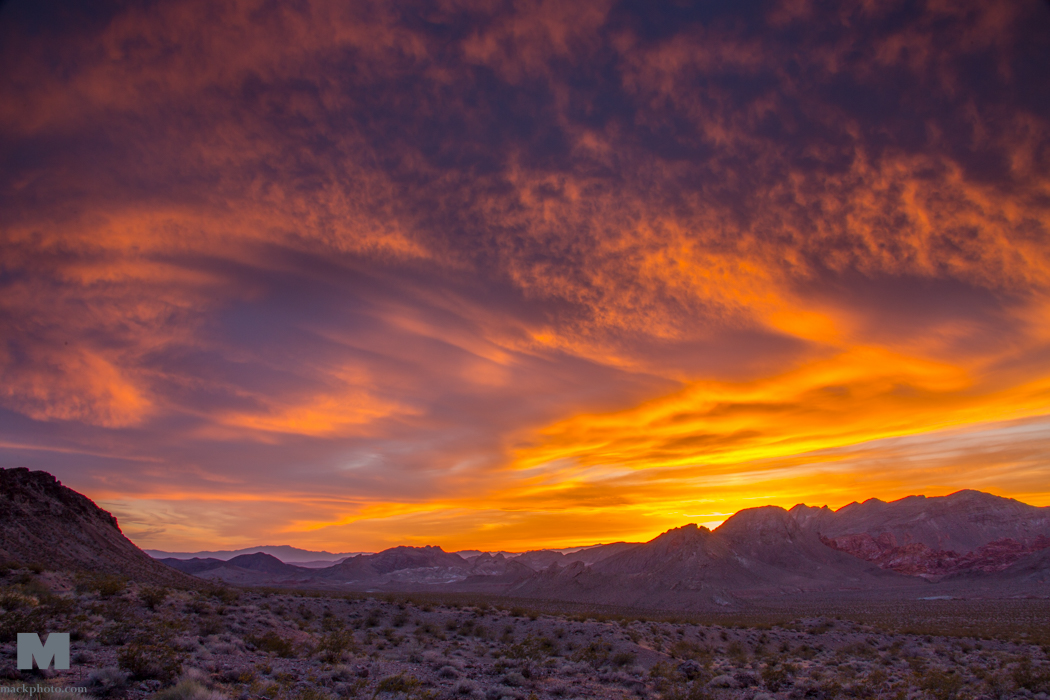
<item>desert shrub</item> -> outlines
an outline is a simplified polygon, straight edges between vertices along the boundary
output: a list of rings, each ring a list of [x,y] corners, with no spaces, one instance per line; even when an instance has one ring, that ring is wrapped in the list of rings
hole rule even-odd
[[[745,670],[739,670],[732,674],[734,679],[740,687],[745,688],[751,687],[758,684],[758,679],[751,673]]]
[[[1033,668],[1030,658],[1026,656],[1022,658],[1019,664],[1014,670],[1012,674],[1013,679],[1017,686],[1033,692],[1050,692],[1050,672],[1045,669],[1038,669]]]
[[[346,623],[341,619],[333,615],[330,611],[326,611],[323,616],[321,622],[321,630],[328,632],[344,629]]]
[[[10,611],[0,615],[0,643],[13,642],[17,640],[17,633],[29,630],[48,629],[47,622],[50,618],[47,611],[38,607]]]
[[[96,592],[100,597],[109,598],[124,592],[128,585],[128,579],[124,577],[115,575],[96,574],[83,577],[76,585],[76,589],[78,593],[84,593],[92,591]]]
[[[91,691],[92,695],[99,697],[106,697],[120,693],[123,691],[127,684],[128,678],[128,674],[120,669],[111,667],[106,667],[94,671],[90,674],[86,685]]]
[[[256,670],[250,667],[237,667],[223,670],[220,675],[222,681],[228,683],[238,683],[249,684],[256,680],[257,675]]]
[[[173,686],[163,690],[153,696],[153,700],[225,700],[226,696],[217,691],[209,689],[196,680],[184,680]]]
[[[747,651],[739,641],[734,641],[727,646],[727,656],[738,665],[741,665],[747,661]]]
[[[938,700],[953,700],[958,697],[964,685],[963,677],[954,673],[933,669],[926,673],[924,677],[920,680],[919,687],[929,693]]]
[[[649,670],[649,677],[652,679],[662,679],[674,681],[678,681],[683,678],[676,668],[669,663],[664,661],[660,661],[652,665]]]
[[[357,646],[352,633],[344,630],[338,630],[327,633],[323,636],[316,650],[323,660],[331,663],[335,663],[341,660],[344,654],[348,652],[352,653],[356,651]]]
[[[686,680],[693,681],[707,681],[710,677],[710,673],[708,668],[693,660],[686,660],[678,665],[678,671]]]
[[[119,622],[112,622],[102,627],[97,636],[97,640],[102,644],[106,646],[117,646],[126,644],[131,640],[134,634],[134,629],[130,621],[124,619]]]
[[[447,637],[436,627],[430,623],[424,623],[417,626],[413,633],[416,637],[421,639],[424,637],[431,636],[436,639],[443,640]]]
[[[475,690],[476,686],[473,681],[467,679],[464,679],[457,681],[453,688],[453,693],[460,695],[469,695]]]
[[[170,645],[164,641],[154,641],[138,640],[124,646],[118,653],[118,665],[130,673],[132,677],[139,680],[154,679],[166,682],[172,680],[181,672],[183,656]]]
[[[677,641],[670,647],[669,652],[673,658],[682,659],[696,659],[710,655],[709,650],[704,646],[691,641],[682,639]]]
[[[875,668],[868,673],[864,684],[871,689],[880,690],[884,688],[889,680],[889,676],[883,669]]]
[[[216,615],[209,615],[200,617],[197,623],[197,632],[198,636],[205,637],[222,633],[225,629],[225,625],[222,619]]]
[[[522,674],[515,672],[511,672],[504,675],[502,679],[502,683],[510,687],[519,687],[525,685],[526,679]]]
[[[589,663],[596,669],[603,665],[608,659],[612,647],[609,643],[595,642],[591,642],[588,646],[582,647],[574,652],[570,657],[573,661]]]
[[[331,700],[331,696],[324,690],[312,685],[298,686],[291,692],[286,694],[286,698],[290,700]]]
[[[906,661],[914,674],[920,676],[925,672],[927,663],[924,658],[917,656],[906,657]]]
[[[687,685],[675,683],[667,686],[660,696],[661,700],[707,700],[709,696],[700,684]]]
[[[21,592],[13,590],[9,590],[0,595],[0,609],[7,611],[13,611],[29,607],[38,602]]]
[[[289,658],[295,655],[293,643],[289,640],[282,637],[274,631],[269,631],[262,635],[246,635],[245,641],[260,650],[269,653],[273,653],[283,658]]]
[[[235,603],[240,599],[241,593],[237,590],[230,587],[218,584],[215,584],[208,587],[204,590],[204,594],[222,603],[227,605]]]
[[[838,655],[845,658],[851,656],[868,658],[876,655],[876,649],[870,645],[862,642],[857,642],[841,648]]]
[[[396,647],[401,643],[402,639],[395,631],[393,628],[387,627],[382,630],[383,638],[393,646]]]
[[[984,679],[985,686],[987,690],[987,694],[994,700],[1001,700],[1011,696],[1014,685],[1005,673],[996,673],[994,674],[988,674]]]
[[[523,659],[527,661],[539,661],[553,655],[556,655],[558,650],[556,645],[553,641],[546,637],[540,637],[528,636],[520,642],[515,644],[509,645],[504,652],[507,657],[517,659]]]
[[[139,592],[139,598],[145,606],[151,610],[155,609],[164,602],[168,595],[167,589],[160,587],[144,587]]]
[[[767,689],[773,692],[777,692],[791,683],[791,679],[795,670],[792,666],[785,664],[783,665],[778,664],[774,665],[768,665],[762,669],[761,674],[762,680]]]
[[[83,695],[78,692],[77,693],[59,690],[56,688],[52,687],[52,690],[48,694],[49,700],[83,700]]]
[[[407,676],[402,673],[381,679],[377,685],[376,692],[405,693],[409,693],[419,686],[420,682],[413,676]]]
[[[807,644],[803,644],[796,650],[794,655],[798,658],[805,660],[811,660],[817,656],[818,650]]]
[[[462,636],[468,637],[472,636],[476,638],[483,639],[488,638],[489,634],[485,626],[477,623],[473,620],[468,619],[459,624],[458,629],[454,620],[448,630],[453,631]],[[394,618],[395,627],[396,625],[399,616]]]
[[[822,680],[814,689],[807,691],[807,694],[814,695],[819,698],[836,698],[843,694],[844,690],[842,684],[833,679]]]
[[[653,688],[663,696],[668,697],[683,697],[686,690],[683,684],[686,678],[673,666],[667,662],[658,662],[649,668],[649,679],[653,684]]]
[[[192,642],[182,642],[190,644],[195,647],[197,642],[197,637],[211,636],[199,633],[200,628],[193,625],[195,621],[190,618],[180,617],[168,617],[166,616],[162,619],[155,618],[151,621],[155,628],[166,636],[181,637],[183,640],[192,638]]]
[[[186,603],[185,608],[185,612],[200,615],[209,614],[214,611],[211,605],[208,601],[198,597],[191,600]]]
[[[334,665],[327,677],[332,681],[341,682],[345,682],[353,680],[356,676],[355,670],[348,666],[342,664]]]

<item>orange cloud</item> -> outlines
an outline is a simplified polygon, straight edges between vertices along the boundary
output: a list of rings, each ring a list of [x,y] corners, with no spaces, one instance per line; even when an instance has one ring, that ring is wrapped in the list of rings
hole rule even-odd
[[[73,421],[109,428],[115,428],[136,425],[146,418],[152,409],[152,403],[146,392],[134,376],[130,377],[106,358],[89,351],[55,349],[48,356],[35,358],[32,368],[23,366],[14,371],[10,358],[0,358],[0,366],[8,366],[3,378],[2,399],[4,403],[37,420],[48,421],[56,420]]]

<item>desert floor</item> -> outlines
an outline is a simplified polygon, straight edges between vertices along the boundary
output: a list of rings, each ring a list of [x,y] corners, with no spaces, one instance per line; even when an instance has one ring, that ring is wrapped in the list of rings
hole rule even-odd
[[[459,596],[332,594],[205,587],[198,590],[179,590],[137,585],[118,578],[35,570],[5,570],[0,587],[0,687],[49,685],[48,697],[69,700],[61,687],[85,687],[93,697],[171,700],[334,700],[338,698],[458,698],[526,700],[588,698],[857,698],[1047,698],[1050,691],[1050,601],[918,601],[902,604],[829,603],[822,609],[756,608],[745,613],[685,616]],[[16,671],[16,632],[71,632],[71,670]]]

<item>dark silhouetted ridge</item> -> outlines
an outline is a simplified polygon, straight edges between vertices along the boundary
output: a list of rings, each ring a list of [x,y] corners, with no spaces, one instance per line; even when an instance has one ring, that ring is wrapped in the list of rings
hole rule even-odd
[[[116,518],[85,496],[64,486],[49,473],[22,468],[0,469],[0,558],[28,563],[35,562],[52,569],[84,570],[102,573],[126,575],[137,580],[175,585],[193,585],[194,581],[152,559],[125,537],[119,528]]]

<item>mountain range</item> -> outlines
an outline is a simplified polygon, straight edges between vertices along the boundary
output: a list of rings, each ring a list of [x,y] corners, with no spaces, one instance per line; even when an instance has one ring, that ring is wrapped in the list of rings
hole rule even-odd
[[[205,558],[226,561],[242,555],[260,553],[268,554],[277,558],[284,562],[310,568],[321,568],[330,566],[352,556],[371,552],[332,553],[325,551],[314,551],[302,549],[287,545],[266,545],[233,550],[224,550],[193,552],[169,552],[160,550],[148,549],[143,550],[154,559],[176,559],[185,560],[197,558]]]
[[[225,561],[201,558],[184,561],[164,559],[164,563],[197,576],[244,585],[273,585],[344,590],[440,590],[630,606],[692,609],[737,606],[746,601],[820,595],[841,595],[895,597],[1050,596],[1050,510],[977,491],[966,490],[942,497],[912,496],[889,503],[874,498],[835,510],[798,505],[788,510],[771,505],[740,511],[713,531],[690,523],[643,543],[620,542],[565,552],[538,550],[516,555],[480,553],[464,556],[434,547],[397,547],[374,554],[360,554],[327,568],[312,570],[287,564],[265,554],[244,555]]]
[[[265,551],[253,551],[228,558],[206,557],[152,559],[123,537],[113,516],[43,472],[0,470],[0,558],[57,563],[67,567],[116,572],[157,580],[181,576],[189,580],[211,579],[237,585],[262,585],[342,591],[445,591],[664,609],[739,608],[758,601],[782,601],[833,595],[861,598],[1050,597],[1050,509],[967,489],[944,497],[911,496],[891,503],[872,499],[835,510],[799,505],[787,510],[773,505],[739,511],[714,530],[688,523],[643,543],[620,542],[567,551],[539,550],[519,554],[476,552],[451,553],[436,546],[391,548],[378,553],[351,555],[328,566],[310,568],[286,562]]]

